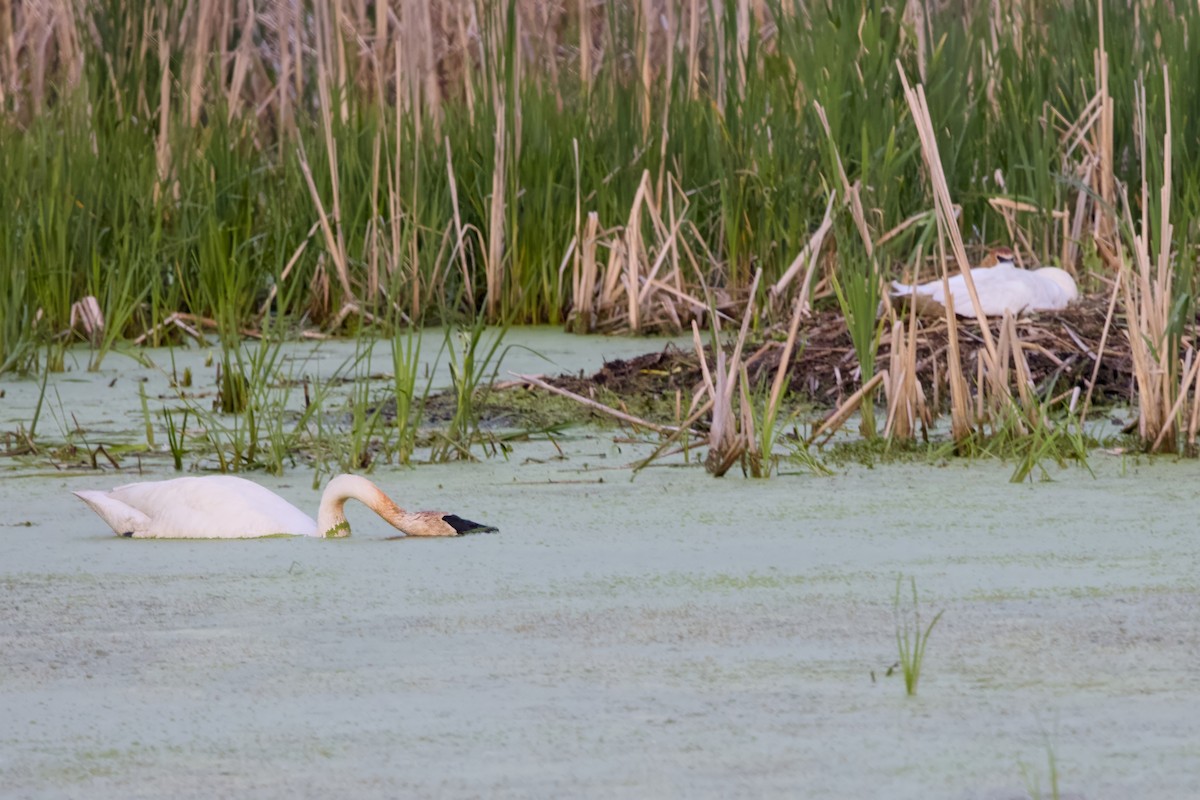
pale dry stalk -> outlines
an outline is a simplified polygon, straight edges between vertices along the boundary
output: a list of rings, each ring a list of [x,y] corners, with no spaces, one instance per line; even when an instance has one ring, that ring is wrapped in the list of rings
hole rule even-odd
[[[927,405],[924,390],[919,380],[916,354],[917,314],[910,313],[908,330],[906,335],[903,323],[897,320],[893,325],[887,377],[883,384],[888,407],[888,414],[885,426],[885,436],[897,440],[912,440],[919,425],[924,432],[931,421],[930,411]]]
[[[923,157],[930,178],[940,230],[950,240],[953,254],[965,281],[976,317],[979,322],[989,361],[995,363],[996,349],[970,271],[971,265],[967,257],[942,166],[936,136],[922,85],[918,85],[915,90],[911,87],[901,65],[897,64],[907,100],[919,135]],[[944,257],[942,263],[944,278],[949,277]]]
[[[1121,286],[1128,325],[1127,333],[1138,393],[1139,419],[1139,437],[1153,451],[1163,450],[1174,453],[1177,448],[1177,395],[1186,394],[1192,382],[1191,374],[1179,382],[1178,354],[1173,354],[1169,329],[1172,300],[1171,244],[1173,231],[1170,219],[1172,154],[1170,125],[1171,115],[1169,75],[1164,67],[1165,119],[1167,123],[1163,141],[1163,181],[1159,199],[1160,217],[1156,260],[1150,257],[1150,242],[1153,232],[1149,218],[1149,190],[1146,179],[1146,106],[1144,88],[1138,93],[1139,143],[1143,167],[1141,187],[1142,199],[1140,224],[1135,229],[1127,201],[1124,206],[1127,226],[1132,232],[1132,250],[1135,268],[1129,269],[1122,254],[1118,280]]]
[[[709,368],[696,321],[692,322],[693,340],[701,368],[704,387],[713,403],[707,454],[705,460],[706,469],[716,477],[723,476],[733,464],[740,460],[751,446],[752,439],[746,427],[742,414],[735,414],[733,407],[734,393],[737,388],[744,385],[742,379],[744,370],[742,355],[753,312],[753,304],[748,302],[732,354],[727,357],[720,342],[720,327],[718,314],[711,315],[714,336],[713,367]],[[751,289],[751,297],[756,292],[762,273],[760,268],[756,273]],[[740,410],[746,411],[744,396]]]

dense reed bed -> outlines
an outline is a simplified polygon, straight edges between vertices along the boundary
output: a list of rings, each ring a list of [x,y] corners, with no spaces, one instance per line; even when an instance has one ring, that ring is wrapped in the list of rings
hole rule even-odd
[[[1157,404],[1143,436],[1161,443],[1173,420],[1196,414],[1186,398],[1200,360],[1189,355],[1196,228],[1200,210],[1200,98],[1197,5],[1143,2],[794,3],[789,0],[566,0],[393,0],[382,4],[181,0],[2,0],[0,24],[0,371],[29,369],[44,344],[55,367],[66,344],[83,335],[92,340],[95,363],[122,341],[169,342],[189,326],[210,325],[227,341],[265,326],[337,333],[457,320],[568,324],[573,330],[684,330],[713,311],[746,318],[753,331],[773,322],[790,330],[788,348],[814,297],[842,306],[867,383],[880,337],[874,314],[882,279],[910,273],[931,254],[962,259],[963,244],[1009,243],[1026,263],[1058,264],[1137,312],[1141,392]],[[907,375],[890,373],[883,385],[906,413],[889,412],[883,427],[909,435],[924,412],[922,389]],[[955,394],[955,427],[962,435],[1009,402],[998,398],[967,419],[967,398]],[[1009,372],[985,333],[991,395],[1010,395]],[[1021,389],[1020,342],[1000,342]],[[104,326],[84,325],[92,296]],[[1025,418],[1039,417],[1022,389]],[[916,357],[901,351],[892,371]]]

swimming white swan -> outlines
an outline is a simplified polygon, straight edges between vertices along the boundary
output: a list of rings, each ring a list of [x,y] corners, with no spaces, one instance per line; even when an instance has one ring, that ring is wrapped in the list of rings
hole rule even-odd
[[[977,267],[970,271],[983,312],[988,316],[1002,316],[1007,310],[1015,315],[1025,311],[1062,310],[1079,295],[1074,279],[1064,270],[1050,267],[1029,271],[1014,267],[1012,250],[1001,248],[995,251],[997,263],[991,267]],[[975,312],[962,273],[947,280],[956,315],[962,317],[975,317]],[[915,286],[917,298],[931,300],[944,307],[945,303],[945,288],[941,279]],[[892,286],[892,297],[900,297],[915,294],[912,286],[893,281]]]
[[[348,536],[351,530],[343,510],[346,500],[358,499],[407,536],[456,536],[462,534],[498,531],[494,528],[439,511],[408,512],[399,507],[370,480],[345,473],[331,479],[323,492],[316,521],[271,491],[243,478],[227,476],[186,477],[168,480],[128,484],[108,491],[75,491],[119,536],[141,538],[250,538],[278,535],[310,536],[331,538]]]

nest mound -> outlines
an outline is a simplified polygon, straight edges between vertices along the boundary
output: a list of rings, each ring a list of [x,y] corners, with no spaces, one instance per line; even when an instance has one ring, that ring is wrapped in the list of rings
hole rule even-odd
[[[1044,312],[1019,319],[1016,324],[1032,377],[1040,392],[1062,393],[1078,386],[1085,392],[1091,379],[1104,330],[1108,298],[1100,295],[1083,298],[1064,311]],[[845,320],[837,311],[818,312],[803,325],[788,373],[791,392],[822,405],[835,405],[860,387],[858,363]],[[626,360],[611,360],[591,376],[560,376],[547,380],[554,385],[589,398],[601,389],[622,397],[673,394],[677,391],[690,392],[703,380],[696,352],[668,345],[665,349]],[[1118,313],[1109,332],[1093,392],[1093,402],[1125,403],[1132,399],[1133,369],[1122,318]],[[945,320],[920,321],[917,336],[918,378],[936,396],[948,397],[945,378],[949,336]],[[766,341],[746,359],[748,378],[758,387],[772,381],[782,355],[782,341]],[[984,347],[979,323],[971,318],[958,320],[962,367],[969,384],[975,384],[979,351]],[[891,347],[891,331],[884,331],[877,355],[876,372],[886,367]],[[999,337],[999,319],[990,321],[993,337]]]

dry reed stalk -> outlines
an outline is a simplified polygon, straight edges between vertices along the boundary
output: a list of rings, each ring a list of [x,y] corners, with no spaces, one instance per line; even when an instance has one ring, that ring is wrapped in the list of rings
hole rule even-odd
[[[878,274],[874,261],[875,246],[866,221],[865,212],[861,200],[860,185],[857,181],[852,185],[849,181],[832,135],[824,108],[814,99],[813,105],[824,130],[834,155],[836,165],[843,192],[843,201],[851,210],[852,217],[865,248],[868,257],[872,262],[873,273]],[[881,292],[882,296],[887,297],[887,292]]]
[[[920,139],[923,158],[928,171],[933,191],[940,233],[950,239],[955,258],[963,275],[976,317],[980,325],[990,366],[996,364],[996,348],[970,272],[971,267],[961,237],[941,162],[935,132],[922,84],[912,88],[901,65],[897,61],[897,66],[904,88],[905,94]],[[944,280],[948,278],[944,256],[941,260]],[[997,385],[995,388],[999,394],[1002,386]]]
[[[467,259],[467,242],[465,238],[459,203],[456,177],[453,165],[453,153],[448,135],[444,140],[448,181],[451,196],[455,239],[454,249],[457,253],[462,274],[464,291],[467,303],[471,308],[475,307],[473,284],[471,273]]]
[[[291,81],[295,82],[294,88],[297,97],[302,96],[302,83],[301,70],[294,65],[301,63],[301,58],[293,58],[293,46],[299,48],[300,39],[297,4],[281,3],[276,6],[278,14],[276,21],[276,33],[279,40],[278,50],[280,67],[275,93],[277,104],[277,117],[278,133],[281,142],[286,141],[287,137],[296,133],[294,117],[291,102],[292,90]]]
[[[569,322],[573,320],[575,331],[583,333],[594,329],[596,322],[595,295],[598,276],[598,265],[596,254],[599,238],[599,216],[597,212],[589,212],[581,240],[576,246],[576,259],[572,277],[573,297],[573,305],[568,317]]]
[[[462,68],[464,95],[470,125],[474,126],[476,105],[475,70],[471,68],[470,44],[468,30],[467,15],[470,14],[473,28],[475,17],[473,4],[467,4],[466,9],[460,4],[456,10],[456,19],[457,29],[462,50]]]
[[[105,320],[103,312],[96,297],[88,295],[73,303],[70,308],[69,327],[73,331],[77,326],[92,346],[97,348],[102,340],[105,327]]]
[[[578,0],[579,51],[580,55],[580,77],[586,92],[590,93],[593,75],[592,56],[592,24],[590,10],[590,0]]]
[[[1195,353],[1193,349],[1189,348],[1183,369],[1184,377],[1181,382],[1181,388],[1165,417],[1174,420],[1181,410],[1188,396],[1188,389],[1200,379],[1200,358],[1195,358]],[[1197,419],[1196,408],[1200,403],[1194,402],[1188,432],[1188,446],[1194,446],[1195,442]],[[1164,426],[1149,449],[1153,451],[1158,451],[1165,441],[1166,437],[1174,432],[1174,426]]]
[[[493,73],[491,86],[495,121],[492,190],[489,206],[489,222],[487,260],[485,264],[487,317],[492,321],[498,320],[504,272],[504,255],[505,239],[504,220],[506,197],[506,149],[508,141],[506,105],[505,95],[501,90],[497,76]]]
[[[404,239],[402,222],[404,214],[401,192],[404,135],[403,116],[397,106],[394,115],[394,135],[393,168],[389,196],[391,217],[393,266],[389,274],[394,274],[399,268],[404,255],[402,243]],[[408,236],[409,284],[410,294],[409,321],[417,321],[420,317],[422,299],[418,236]],[[413,150],[411,195],[415,202],[418,195],[421,170],[421,152],[419,146]],[[393,61],[395,86],[399,92],[402,62],[400,49],[396,47]]]
[[[1008,385],[1008,364],[1012,363],[1015,381],[1021,406],[1027,420],[1035,426],[1039,423],[1040,410],[1033,393],[1032,382],[1023,346],[1016,329],[1015,318],[1007,309],[1001,321],[1000,336],[1001,367],[1006,385]],[[1012,419],[1017,433],[1022,436],[1027,435],[1027,430],[1021,419]],[[1011,395],[999,399],[1003,401],[1008,399]]]
[[[742,354],[753,314],[753,303],[747,303],[733,353],[727,357],[720,340],[720,325],[718,315],[712,315],[712,330],[714,335],[713,364],[710,370],[701,340],[698,324],[692,320],[693,341],[701,368],[704,388],[713,402],[708,438],[708,452],[705,459],[706,470],[716,477],[721,477],[753,447],[753,439],[746,426],[743,414],[735,414],[733,407],[734,391],[744,385],[742,379],[744,370]],[[761,268],[756,272],[751,289],[751,297],[757,289],[762,273]],[[747,401],[743,395],[740,405],[744,413]]]
[[[948,271],[945,264],[946,257],[944,243],[939,232],[938,250],[944,289],[945,305],[944,311],[947,328],[947,338],[948,348],[946,378],[950,392],[951,406],[951,434],[955,442],[960,445],[973,435],[976,418],[972,416],[969,399],[969,391],[962,368],[958,323],[952,294],[948,287]],[[981,378],[978,384],[982,393],[983,382]]]
[[[832,211],[835,195],[831,193],[829,197],[822,221],[805,246],[797,255],[785,272],[769,291],[770,296],[773,300],[779,298],[801,269],[807,265],[797,296],[794,313],[811,314],[811,283],[825,239],[832,228]]]
[[[1187,446],[1189,454],[1194,456],[1196,453],[1196,447],[1197,433],[1200,428],[1200,373],[1198,373],[1195,380],[1192,391],[1192,396],[1193,400],[1191,410],[1187,439]]]
[[[634,3],[635,18],[634,25],[635,31],[634,35],[638,40],[639,79],[641,84],[640,101],[642,136],[643,144],[649,140],[651,128],[651,106],[653,77],[652,54],[652,41],[653,21],[656,17],[653,0],[643,0]]]
[[[711,0],[709,9],[711,22],[711,37],[707,51],[715,54],[715,69],[711,70],[715,72],[715,88],[716,106],[721,116],[725,117],[727,90],[726,82],[728,73],[725,61],[726,53],[726,35],[724,27],[724,0]]]
[[[211,45],[213,30],[220,22],[216,18],[219,8],[217,0],[191,0],[188,10],[186,29],[189,46],[186,51],[189,55],[187,70],[188,76],[187,106],[189,126],[196,126],[199,121],[205,98],[203,89],[205,76],[211,67],[209,60],[212,54]]]
[[[888,409],[884,432],[885,437],[900,440],[912,440],[919,422],[922,431],[926,431],[931,420],[923,388],[918,378],[916,354],[917,314],[910,314],[908,332],[906,337],[902,321],[896,321],[893,326],[887,378],[883,383]]]
[[[915,214],[911,215],[902,222],[880,236],[876,242],[876,246],[882,246],[915,224],[928,220],[931,212],[927,211],[923,211]]]
[[[1092,203],[1089,192],[1081,191],[1077,195],[1074,211],[1070,216],[1070,221],[1064,220],[1063,225],[1061,263],[1063,268],[1074,271],[1080,257],[1080,243],[1083,233],[1083,227],[1087,218],[1089,208]],[[1090,186],[1100,160],[1093,155],[1089,155],[1077,169],[1082,185]]]
[[[987,203],[1004,219],[1009,238],[1014,244],[1014,251],[1018,266],[1025,267],[1022,251],[1033,255],[1038,253],[1038,249],[1029,240],[1023,227],[1017,224],[1017,213],[1030,213],[1062,222],[1070,218],[1068,212],[1058,209],[1047,210],[1033,204],[1017,201],[1004,197],[990,197]],[[1043,241],[1041,249],[1042,257],[1038,260],[1045,261],[1044,255],[1052,248],[1052,242],[1048,239],[1055,233],[1053,226],[1047,226],[1046,231],[1047,239]],[[1063,261],[1065,269],[1073,272],[1073,268]],[[1080,192],[1081,196],[1086,196],[1086,192]]]
[[[241,114],[243,103],[243,90],[254,64],[257,60],[254,41],[258,32],[258,20],[252,3],[246,3],[244,7],[244,17],[239,22],[239,40],[234,52],[232,73],[225,91],[227,111],[227,121],[231,123]],[[233,16],[228,14],[224,16],[227,23]],[[224,34],[219,41],[225,42]]]
[[[7,107],[9,97],[7,76],[15,76],[19,74],[17,64],[18,41],[15,22],[15,11],[12,0],[0,0],[0,108]]]
[[[800,292],[793,304],[793,310],[783,351],[774,377],[768,402],[768,414],[773,417],[782,397],[783,390],[790,367],[801,319],[810,312],[810,306],[806,293]],[[819,229],[818,233],[814,234],[814,238],[819,237],[823,239],[825,234]],[[809,246],[819,250],[819,240],[815,245],[811,239]],[[826,221],[829,221],[829,212],[830,206],[827,206]]]
[[[334,262],[335,270],[345,298],[348,302],[355,297],[350,281],[345,248],[340,236],[336,235],[314,181],[302,141],[298,139],[298,155],[300,166],[316,210],[326,244],[327,250]]]
[[[887,370],[882,370],[852,394],[831,414],[824,421],[809,437],[806,442],[810,444],[823,434],[833,435],[853,414],[858,408],[866,397],[875,391],[888,377]]]
[[[354,294],[350,287],[347,254],[342,224],[340,177],[337,141],[333,128],[333,112],[332,91],[334,86],[344,87],[344,65],[337,66],[338,74],[333,74],[334,68],[328,62],[329,51],[335,49],[330,42],[341,43],[342,37],[326,14],[318,12],[316,16],[318,27],[324,41],[323,53],[319,50],[317,61],[317,86],[321,103],[319,110],[323,136],[329,167],[329,175],[332,194],[332,219],[336,226],[333,230],[339,255],[335,260],[339,281],[346,293],[346,301],[353,301]],[[348,116],[346,91],[340,91],[341,122],[345,122]],[[334,3],[335,14],[339,6]]]
[[[158,180],[153,191],[154,204],[158,204],[170,178],[172,161],[169,135],[170,129],[170,100],[171,72],[169,66],[169,42],[165,28],[165,14],[159,18],[159,60],[163,66],[160,85],[158,132],[156,139],[156,164]]]
[[[1185,394],[1191,383],[1190,377],[1177,384],[1178,355],[1172,353],[1169,326],[1173,298],[1170,259],[1173,230],[1170,220],[1172,152],[1170,123],[1171,111],[1169,74],[1163,70],[1166,127],[1163,139],[1163,182],[1160,192],[1160,213],[1157,258],[1151,263],[1150,242],[1153,232],[1149,218],[1149,191],[1146,179],[1146,105],[1144,87],[1138,94],[1138,137],[1143,168],[1141,186],[1142,199],[1140,225],[1135,229],[1127,201],[1124,205],[1126,223],[1132,234],[1132,249],[1136,270],[1131,270],[1123,263],[1117,278],[1122,290],[1128,327],[1127,334],[1138,392],[1140,439],[1153,451],[1175,452],[1178,447],[1175,394]]]
[[[438,138],[441,134],[442,116],[442,104],[439,74],[433,50],[435,39],[431,13],[431,3],[426,0],[417,4],[420,11],[420,37],[421,53],[424,69],[420,72],[424,80],[424,93],[425,109],[429,113],[433,127],[433,135]]]
[[[688,0],[689,8],[688,18],[689,16],[687,46],[688,95],[693,101],[698,97],[700,85],[699,52],[700,4],[701,0]]]
[[[595,410],[599,412],[628,423],[664,434],[670,434],[688,430],[687,426],[677,427],[660,425],[613,408],[597,401],[590,399],[551,384],[537,376],[509,372],[523,384],[530,384],[572,400]]]
[[[1104,3],[1098,3],[1098,45],[1095,58],[1095,66],[1101,101],[1100,121],[1095,149],[1099,156],[1100,198],[1105,208],[1112,209],[1117,208],[1114,169],[1114,106],[1109,87],[1109,72],[1108,55],[1105,46]],[[1114,245],[1117,238],[1115,220],[1101,208],[1097,207],[1093,231],[1095,238]]]
[[[639,295],[638,289],[642,258],[644,251],[642,240],[642,207],[646,199],[648,173],[643,171],[642,178],[634,198],[629,218],[624,230],[624,268],[621,278],[625,292],[629,329],[636,333],[641,330]]]
[[[747,82],[747,63],[751,31],[750,26],[750,12],[748,0],[736,0],[735,14],[736,34],[737,79],[738,96],[744,99]]]
[[[924,0],[906,0],[903,15],[903,21],[915,34],[916,42],[918,73],[922,82],[927,82],[928,38],[925,4]]]
[[[700,275],[695,266],[695,255],[682,237],[683,231],[695,229],[686,218],[686,198],[671,175],[667,183],[667,198],[670,224],[664,220],[648,171],[644,171],[624,227],[602,232],[598,215],[588,211],[586,229],[575,234],[562,263],[564,268],[574,251],[571,287],[572,293],[568,322],[575,330],[617,330],[640,331],[650,329],[682,330],[686,321],[707,312],[708,306],[689,292],[680,266],[685,258]],[[599,244],[609,248],[608,262],[601,275],[595,253]],[[582,216],[582,208],[577,189],[577,227]],[[683,198],[684,208],[676,209],[675,197]],[[648,237],[643,231],[647,224],[652,235]]]
[[[979,419],[984,413],[982,401],[986,394],[994,407],[1005,408],[1011,395],[1006,376],[1007,371],[1001,365],[996,346],[976,290],[941,164],[936,137],[924,92],[923,86],[911,87],[901,66],[897,63],[906,96],[921,142],[922,152],[932,184],[939,229],[939,249],[945,293],[949,295],[948,284],[949,276],[942,239],[948,238],[965,283],[981,333],[984,347],[980,354],[981,376],[979,387]],[[959,383],[962,377],[957,368],[958,361],[952,361],[949,366],[952,401],[952,430],[955,441],[961,443],[970,433],[969,408],[965,398],[965,385]],[[952,358],[958,356],[957,323],[947,303],[948,327],[954,344]],[[986,392],[983,383],[986,379],[988,385]]]

